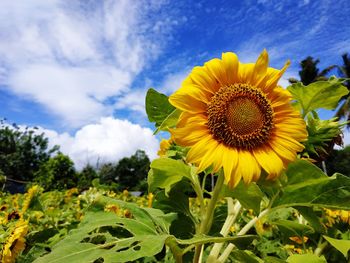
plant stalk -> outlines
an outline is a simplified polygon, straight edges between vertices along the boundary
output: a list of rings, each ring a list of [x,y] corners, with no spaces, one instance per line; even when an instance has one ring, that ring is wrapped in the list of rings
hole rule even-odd
[[[231,226],[233,225],[237,218],[242,206],[241,205],[237,199],[235,205],[232,198],[227,198],[228,208],[228,214],[224,224],[220,232],[220,234],[224,237],[226,237],[229,233]],[[222,248],[224,244],[223,242],[221,243],[215,243],[213,247],[207,260],[207,263],[212,263],[216,262],[217,259]]]
[[[224,181],[224,175],[222,171],[218,174],[218,178],[213,191],[212,194],[211,198],[204,214],[202,214],[202,219],[200,224],[199,229],[197,234],[206,234],[208,233],[210,229],[212,224],[215,207],[217,203],[220,194]],[[194,258],[192,262],[196,263],[200,262],[202,250],[203,250],[203,244],[196,245]]]

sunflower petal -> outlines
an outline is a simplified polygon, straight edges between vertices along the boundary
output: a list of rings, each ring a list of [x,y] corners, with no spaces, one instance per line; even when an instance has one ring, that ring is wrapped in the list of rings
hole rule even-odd
[[[222,53],[222,60],[225,68],[227,79],[227,83],[230,85],[238,82],[238,77],[239,63],[238,58],[236,54],[231,52],[226,52],[228,53]]]
[[[228,182],[235,181],[235,178],[232,177],[233,173],[233,169],[237,166],[238,158],[237,150],[233,148],[229,148],[225,147],[223,153],[223,166],[225,178],[225,181]]]
[[[191,78],[193,82],[194,83],[198,85],[203,89],[210,93],[213,93],[218,90],[219,84],[214,78],[210,75],[205,67],[201,67],[197,66],[198,67],[194,67],[190,75]]]
[[[261,81],[265,79],[265,77],[268,67],[269,60],[267,52],[265,48],[257,60],[254,67],[254,73],[251,82],[252,85],[256,85],[257,86]]]
[[[205,66],[215,79],[220,85],[218,88],[221,86],[226,86],[228,83],[224,65],[223,64],[221,60],[217,59],[213,59],[205,63]]]
[[[279,157],[272,149],[267,146],[258,149],[254,149],[253,152],[255,158],[262,168],[269,174],[268,179],[276,178],[281,172],[282,171],[284,166],[283,161]]]
[[[253,178],[259,178],[261,170],[256,160],[250,151],[244,150],[240,150],[238,153],[238,160],[237,173],[240,173],[243,180],[246,184],[248,184],[252,182]]]

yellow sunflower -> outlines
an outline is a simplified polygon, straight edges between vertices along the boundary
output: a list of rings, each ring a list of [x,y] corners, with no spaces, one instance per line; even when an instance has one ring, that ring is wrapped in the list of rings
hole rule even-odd
[[[2,250],[1,257],[1,262],[4,263],[11,263],[15,262],[18,255],[24,250],[25,246],[25,235],[27,234],[28,230],[28,222],[26,221],[21,220],[17,222],[17,223],[14,230],[11,235],[10,235],[6,241]]]
[[[167,152],[171,145],[173,139],[171,138],[169,139],[162,139],[162,141],[160,143],[160,148],[157,153],[159,157],[165,156]]]
[[[191,147],[187,155],[187,162],[197,164],[200,172],[212,165],[214,172],[218,172],[223,167],[226,183],[233,188],[242,180],[246,183],[258,180],[262,169],[266,171],[270,180],[277,177],[290,161],[296,160],[296,153],[304,148],[300,142],[306,140],[307,136],[305,123],[298,112],[291,105],[291,94],[276,84],[289,65],[289,60],[281,70],[268,67],[268,54],[265,49],[255,63],[242,64],[235,54],[230,52],[222,54],[222,59],[214,59],[206,62],[204,66],[195,67],[190,74],[184,81],[180,89],[170,96],[169,100],[171,104],[182,111],[176,129],[170,130],[175,142],[182,146]]]

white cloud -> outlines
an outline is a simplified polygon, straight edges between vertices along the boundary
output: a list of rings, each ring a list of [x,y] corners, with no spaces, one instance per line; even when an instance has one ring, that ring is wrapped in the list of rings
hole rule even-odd
[[[189,74],[191,70],[192,69],[185,69],[185,70],[172,74],[167,75],[162,83],[159,88],[162,92],[168,94],[168,95],[180,88],[182,83]]]
[[[48,138],[51,146],[56,145],[61,145],[60,150],[71,157],[78,169],[80,169],[88,163],[95,165],[98,163],[115,162],[126,156],[130,156],[135,153],[138,148],[144,150],[151,159],[155,159],[159,145],[158,141],[149,128],[144,128],[137,124],[134,124],[126,120],[115,119],[111,117],[100,118],[98,123],[86,125],[80,129],[72,136],[67,133],[60,134],[55,131],[40,128],[39,131],[43,131]]]
[[[162,5],[164,1],[136,1],[131,4],[129,0],[86,2],[66,2],[62,0],[49,1],[1,1],[0,9],[0,83],[19,96],[25,95],[28,99],[33,100],[45,106],[53,114],[60,117],[65,124],[74,127],[79,127],[103,116],[108,116],[113,112],[112,105],[105,102],[109,99],[129,90],[132,83],[148,62],[156,58],[160,53],[163,43],[163,34],[172,27],[171,20],[163,20],[161,15],[153,16]],[[154,24],[158,21],[162,21],[162,25],[154,29]]]

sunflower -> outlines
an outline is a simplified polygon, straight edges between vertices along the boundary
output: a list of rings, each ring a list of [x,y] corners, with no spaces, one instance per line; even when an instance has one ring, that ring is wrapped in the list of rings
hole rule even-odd
[[[242,179],[246,184],[258,180],[263,169],[268,175],[266,179],[275,179],[288,164],[296,158],[297,153],[305,147],[300,142],[306,140],[307,136],[305,123],[298,112],[291,106],[291,95],[288,91],[277,85],[277,83],[289,65],[289,60],[281,70],[268,67],[268,54],[265,49],[255,63],[244,64],[238,61],[236,54],[230,52],[222,54],[222,59],[214,59],[207,62],[203,66],[195,67],[182,84],[181,88],[169,97],[170,103],[182,111],[175,129],[170,130],[174,140],[180,146],[191,147],[186,158],[189,163],[197,164],[199,172],[211,166],[216,173],[223,167],[226,183],[231,187],[235,187]]]
[[[171,145],[172,141],[172,138],[168,139],[162,139],[162,141],[160,143],[160,148],[157,153],[159,157],[165,156],[168,150]]]
[[[15,262],[16,259],[19,254],[24,250],[25,246],[25,235],[27,234],[28,228],[28,222],[26,221],[21,220],[17,222],[17,223],[14,230],[13,231],[6,241],[2,250],[1,257],[1,262],[4,263],[11,263]]]

